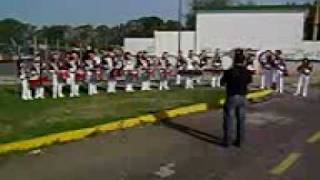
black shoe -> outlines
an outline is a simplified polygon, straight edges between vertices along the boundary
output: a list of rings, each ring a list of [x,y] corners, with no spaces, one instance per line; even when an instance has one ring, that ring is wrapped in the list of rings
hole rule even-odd
[[[232,144],[235,146],[240,148],[242,145],[241,141],[236,141]]]
[[[227,148],[231,145],[230,141],[228,141],[224,140],[222,143],[223,147]]]

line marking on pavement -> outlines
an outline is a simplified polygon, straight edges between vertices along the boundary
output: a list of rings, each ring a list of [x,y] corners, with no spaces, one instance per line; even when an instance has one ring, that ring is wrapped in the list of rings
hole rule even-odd
[[[320,131],[319,131],[316,133],[307,140],[307,144],[308,143],[310,144],[315,143],[320,140]]]
[[[277,175],[277,176],[281,175],[287,171],[290,167],[294,165],[294,163],[298,161],[298,160],[301,156],[303,154],[299,153],[291,153],[290,155],[277,166],[273,168],[270,172],[272,175]]]

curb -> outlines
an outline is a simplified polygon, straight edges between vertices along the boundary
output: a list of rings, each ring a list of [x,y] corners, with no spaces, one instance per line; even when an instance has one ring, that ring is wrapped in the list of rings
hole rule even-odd
[[[24,140],[20,141],[3,144],[0,144],[0,155],[7,154],[11,152],[22,151],[27,151],[39,148],[48,146],[59,143],[65,143],[83,139],[91,135],[99,133],[105,133],[114,131],[127,129],[141,125],[155,123],[169,118],[173,118],[199,112],[204,112],[209,110],[208,104],[204,103],[187,106],[161,112],[154,114],[149,114],[141,116],[135,118],[131,118],[114,122],[83,129],[63,132],[40,137],[28,140]],[[256,99],[263,98],[272,94],[272,91],[260,91],[252,93],[247,96],[248,99]],[[224,103],[225,100],[221,100],[220,102]]]

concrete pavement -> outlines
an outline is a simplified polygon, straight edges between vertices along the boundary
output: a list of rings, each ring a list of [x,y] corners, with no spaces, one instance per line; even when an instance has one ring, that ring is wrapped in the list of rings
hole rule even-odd
[[[125,179],[136,180],[170,179],[175,180],[263,180],[276,179],[299,180],[305,179],[310,180],[320,179],[318,168],[320,164],[320,142],[307,143],[308,139],[320,130],[320,92],[314,91],[311,98],[305,99],[288,95],[276,96],[270,101],[259,104],[250,104],[248,116],[247,141],[243,148],[232,147],[227,149],[220,145],[222,120],[222,110],[212,111],[167,121],[162,123],[104,135],[100,135],[81,141],[63,145],[53,146],[42,150],[42,154],[34,155],[28,153],[18,154],[0,157],[0,179],[7,180],[117,180]],[[292,153],[300,153],[300,157],[289,165],[280,175],[272,175],[270,171],[280,165]]]

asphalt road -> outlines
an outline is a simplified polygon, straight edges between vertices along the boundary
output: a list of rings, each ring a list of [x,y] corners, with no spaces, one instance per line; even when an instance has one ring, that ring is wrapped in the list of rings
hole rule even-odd
[[[155,180],[159,179],[182,180],[273,180],[281,179],[288,180],[320,180],[320,173],[318,169],[320,162],[320,136],[313,135],[320,131],[320,92],[313,91],[311,97],[306,99],[289,95],[276,96],[269,101],[259,104],[251,104],[249,108],[247,128],[247,143],[241,148],[231,147],[227,149],[220,145],[221,129],[221,110],[213,111],[175,119],[155,125],[151,125],[105,135],[100,135],[82,141],[61,145],[53,146],[42,150],[40,154],[23,153],[0,157],[0,180],[121,180],[125,179],[134,180]],[[313,137],[312,143],[308,143],[309,137]],[[277,175],[271,174],[272,170],[277,171]],[[299,155],[295,157],[291,155]]]

